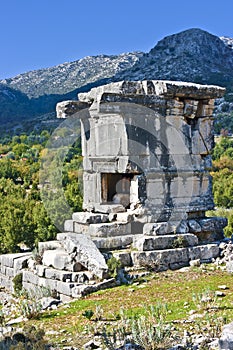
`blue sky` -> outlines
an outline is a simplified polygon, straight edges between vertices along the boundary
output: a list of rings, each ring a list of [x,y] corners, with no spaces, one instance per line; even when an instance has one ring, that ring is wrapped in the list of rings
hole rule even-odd
[[[107,0],[1,0],[0,9],[0,79],[8,78],[32,70],[50,67],[62,63],[79,59],[86,56],[101,54],[116,54],[133,51],[149,51],[160,40],[164,37],[191,28],[200,28],[219,36],[223,35],[233,37],[233,0],[218,1],[210,0],[159,0]]]

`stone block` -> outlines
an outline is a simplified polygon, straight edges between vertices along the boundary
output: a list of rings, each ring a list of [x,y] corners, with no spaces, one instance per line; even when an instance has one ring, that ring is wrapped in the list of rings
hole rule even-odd
[[[148,180],[147,185],[147,196],[150,198],[157,198],[164,199],[166,195],[166,189],[164,185],[165,184],[164,181],[163,176],[162,178],[156,179],[152,179]]]
[[[178,235],[174,234],[176,235],[171,235],[151,236],[147,236],[135,237],[134,240],[133,244],[133,248],[135,248],[139,251],[144,251],[159,250],[173,248],[192,246],[194,246],[198,244],[198,239],[195,235],[191,234],[186,234]]]
[[[4,274],[5,275],[7,274],[5,273],[6,271],[6,266],[4,265],[0,265],[0,273]]]
[[[24,256],[14,259],[14,275],[15,275],[21,272],[22,269],[27,268],[28,263],[28,259],[32,257],[31,253],[26,254]]]
[[[0,264],[3,265],[13,268],[14,266],[14,260],[20,258],[25,257],[27,255],[31,255],[28,253],[15,253],[13,254],[6,254],[0,255]]]
[[[209,153],[210,153],[212,149],[214,146],[214,133],[213,122],[213,118],[212,118],[206,117],[208,118],[198,118],[197,125],[198,123],[198,127],[201,137],[204,141],[206,147]]]
[[[195,260],[200,259],[202,263],[202,261],[208,261],[210,262],[214,257],[214,259],[219,256],[220,250],[218,245],[216,244],[207,244],[205,245],[201,245],[194,247],[189,247],[188,250],[189,260]]]
[[[200,230],[202,230],[200,225],[196,220],[192,219],[190,220],[188,220],[188,224],[189,230],[191,233],[198,233],[202,231]]]
[[[71,232],[61,232],[63,233],[58,233],[57,236],[57,240],[61,242],[62,241],[66,239],[67,237],[72,238],[74,238],[75,239],[77,235],[77,233]],[[59,243],[60,245],[61,248],[61,243]]]
[[[77,263],[79,263],[100,278],[102,278],[107,271],[107,266],[105,260],[103,256],[97,248],[94,242],[90,238],[85,235],[80,234],[76,234],[75,238],[68,236],[62,243],[65,250],[73,254],[72,259]]]
[[[134,235],[126,235],[124,236],[117,236],[105,238],[93,238],[93,242],[94,242],[98,249],[103,250],[110,250],[114,249],[119,248],[119,249],[128,247],[133,241]]]
[[[59,102],[56,106],[56,112],[57,118],[66,118],[74,114],[83,109],[85,109],[89,107],[89,104],[84,102],[78,101],[73,101],[69,100],[71,101],[65,101]]]
[[[175,232],[178,234],[185,234],[189,232],[189,228],[186,220],[182,220],[182,221],[173,224],[173,227],[175,227],[174,233]],[[171,223],[168,224],[172,225],[172,221]]]
[[[22,283],[23,288],[29,292],[32,292],[32,294],[35,290],[35,285],[31,283],[24,281]]]
[[[75,286],[75,284],[73,283],[68,283],[60,281],[57,281],[57,286],[56,288],[57,292],[68,296],[72,296],[72,290]]]
[[[75,286],[72,290],[72,297],[77,298],[83,297],[91,293],[96,292],[96,291],[114,287],[118,284],[114,278],[110,278],[112,279],[105,280],[101,282],[94,285],[87,285]]]
[[[88,281],[93,279],[94,276],[88,271],[84,271],[86,272],[76,272],[72,273],[71,278],[71,282],[73,282],[77,284],[83,284],[88,283]]]
[[[110,223],[92,224],[90,224],[89,229],[89,234],[92,238],[99,237],[112,237],[124,235],[129,235],[131,232],[131,224],[129,223],[123,223],[114,222]]]
[[[89,226],[85,224],[81,224],[77,222],[74,222],[73,230],[75,233],[82,234],[88,234]]]
[[[125,208],[120,204],[104,204],[94,203],[94,208],[95,212],[103,213],[105,214],[116,213],[125,212]]]
[[[12,279],[11,279],[5,275],[4,274],[0,274],[0,283],[1,287],[2,287],[11,292],[13,292],[14,291]]]
[[[192,100],[188,100],[188,99],[184,101],[184,112],[183,112],[185,117],[188,118],[194,119],[196,117],[198,105],[198,101]]]
[[[187,176],[184,173],[184,176],[180,176],[171,180],[170,191],[170,196],[172,200],[177,202],[178,204],[178,198],[181,204],[183,202],[189,204],[189,202],[193,196],[196,196],[200,194],[200,179],[196,176],[192,175],[192,173]]]
[[[113,252],[115,251],[112,252],[113,256],[114,257],[121,262],[121,266],[123,267],[132,266],[132,261],[130,252]]]
[[[70,272],[63,271],[55,269],[50,268],[46,268],[45,273],[45,278],[57,280],[63,281],[64,282],[71,281],[71,279],[72,273]]]
[[[203,232],[219,231],[221,231],[227,224],[227,219],[222,217],[206,217],[208,218],[199,219],[198,222],[200,225]]]
[[[32,271],[27,270],[23,270],[23,282],[25,282],[30,283],[34,285],[38,285],[39,279],[39,277]]]
[[[40,277],[44,277],[45,275],[45,271],[46,267],[42,265],[36,265],[36,274]]]
[[[128,223],[132,221],[133,219],[133,214],[129,212],[123,212],[121,213],[117,213],[116,216],[116,220],[119,222],[124,223]]]
[[[74,227],[74,222],[75,224],[74,220],[65,220],[64,225],[64,231],[69,232],[75,232]]]
[[[192,133],[192,154],[196,155],[200,154],[201,155],[205,155],[209,154],[209,151],[199,131],[200,130],[194,130]]]
[[[108,215],[99,213],[81,212],[75,212],[77,213],[73,213],[72,217],[74,221],[75,221],[81,224],[93,224],[105,222],[108,222]]]
[[[38,280],[38,286],[46,289],[49,289],[50,291],[57,290],[57,285],[58,281],[56,280],[45,278],[39,277]]]
[[[5,269],[5,273],[6,277],[11,278],[13,278],[15,276],[14,272],[14,268],[13,268],[6,266]]]
[[[189,260],[188,253],[188,248],[178,248],[176,249],[171,249],[151,251],[138,252],[134,251],[131,252],[132,260],[134,265],[139,267],[143,267],[152,269],[155,271],[164,271],[169,269],[172,267],[174,268],[175,264],[180,264],[180,266],[188,265]]]
[[[57,241],[49,241],[45,242],[39,242],[38,245],[38,250],[39,254],[41,254],[42,255],[44,251],[48,250],[52,250],[61,248],[61,246],[59,242]]]
[[[158,222],[156,223],[148,223],[144,224],[143,229],[143,234],[148,236],[152,236],[163,235],[168,234],[174,232],[174,226],[172,225],[168,222]]]
[[[71,258],[67,252],[65,250],[61,249],[56,249],[58,250],[46,250],[43,255],[43,261],[42,259],[43,265],[50,267],[49,266],[55,267],[53,268],[61,270],[66,270],[68,269],[71,262]]]

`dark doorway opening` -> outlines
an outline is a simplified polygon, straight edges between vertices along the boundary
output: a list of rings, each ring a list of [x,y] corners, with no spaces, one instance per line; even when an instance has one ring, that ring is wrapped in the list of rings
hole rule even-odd
[[[125,173],[121,174],[117,173],[102,173],[101,176],[101,180],[102,202],[104,203],[108,203],[121,204],[126,208],[128,208],[130,204],[130,196],[131,180],[133,179],[134,175],[135,174],[129,174]]]

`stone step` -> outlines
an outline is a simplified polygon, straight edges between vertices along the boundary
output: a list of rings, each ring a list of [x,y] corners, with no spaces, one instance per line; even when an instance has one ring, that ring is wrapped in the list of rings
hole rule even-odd
[[[26,252],[28,253],[13,253],[0,255],[0,265],[3,265],[8,267],[13,268],[15,267],[17,262],[18,262],[18,267],[20,270],[20,265],[22,265],[25,260],[29,259],[29,257],[33,254],[30,252]],[[21,267],[22,269],[22,266]]]
[[[211,262],[213,258],[219,257],[219,248],[218,244],[207,244],[205,245],[200,245],[192,247],[171,249],[158,250],[148,251],[140,251],[142,252],[132,251],[131,254],[132,262],[135,267],[143,267],[152,269],[155,271],[165,271],[169,269],[173,269],[172,270],[180,268],[184,266],[189,266],[189,261],[200,259],[201,262]]]
[[[64,231],[67,232],[73,232],[77,233],[88,234],[89,226],[89,224],[79,223],[74,220],[66,220],[64,223]]]
[[[67,252],[64,249],[60,248],[61,249],[49,250],[44,251],[42,261],[43,265],[48,267],[52,267],[59,270],[74,271],[73,269],[73,265],[71,259],[71,258]]]
[[[88,224],[78,223],[73,220],[66,220],[64,226],[64,232],[70,232],[81,233],[91,237],[107,237],[127,235],[134,234],[142,234],[143,230],[143,224],[139,222],[122,222],[118,221],[105,223],[98,223]]]
[[[54,268],[50,268],[42,265],[37,265],[36,268],[36,274],[40,277],[44,277],[50,279],[58,280],[64,282],[71,282],[80,283],[85,283],[88,281],[93,279],[93,274],[88,271],[84,271],[76,272],[60,270]]]
[[[196,235],[188,233],[184,234],[163,235],[159,236],[149,236],[143,235],[134,237],[132,247],[138,250],[139,251],[144,251],[159,250],[166,249],[179,248],[191,246],[196,246],[198,243],[198,239]]]
[[[38,244],[38,251],[41,256],[44,252],[44,251],[49,250],[60,249],[61,247],[61,243],[59,241],[55,240],[54,241],[40,242]]]
[[[121,236],[130,235],[131,233],[131,224],[129,223],[117,223],[112,223],[91,224],[89,226],[89,233],[90,237],[94,238],[99,237],[105,237],[105,238],[109,237]]]
[[[118,248],[122,249],[126,248],[133,243],[134,235],[123,235],[125,236],[106,237],[96,237],[92,238],[93,242],[94,242],[98,249],[103,250],[107,250],[118,249]]]
[[[109,222],[109,215],[107,214],[98,213],[84,212],[74,212],[72,216],[73,221],[74,221],[81,224],[91,224],[104,223]]]
[[[117,285],[116,280],[113,278],[108,279],[98,283],[94,283],[88,284],[84,283],[68,282],[42,277],[35,275],[33,271],[23,270],[23,279],[22,283],[24,288],[28,290],[32,290],[34,293],[36,287],[43,287],[47,288],[51,290],[56,290],[60,294],[61,300],[64,300],[64,296],[76,298],[82,297],[93,292],[104,289],[113,287]]]

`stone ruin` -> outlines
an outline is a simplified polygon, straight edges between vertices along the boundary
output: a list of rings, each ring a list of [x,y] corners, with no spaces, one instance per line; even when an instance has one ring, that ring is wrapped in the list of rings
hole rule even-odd
[[[23,287],[28,288],[38,285],[47,286],[57,291],[61,296],[77,297],[93,291],[115,285],[115,280],[108,278],[108,269],[104,258],[112,256],[120,260],[123,267],[130,269],[144,268],[160,271],[188,266],[193,259],[202,262],[210,262],[219,255],[219,243],[223,238],[223,229],[227,224],[226,219],[218,217],[206,217],[205,212],[214,208],[211,177],[209,173],[211,166],[211,152],[214,145],[213,120],[214,99],[223,96],[225,90],[220,87],[168,81],[122,81],[94,88],[90,92],[78,94],[79,101],[64,101],[57,105],[57,118],[73,118],[80,121],[83,159],[83,211],[74,213],[72,219],[66,220],[63,233],[58,233],[56,241],[39,243],[39,250],[43,256],[42,265],[37,265],[31,269],[23,269]],[[1,256],[2,274],[8,260],[6,256]],[[14,270],[14,260],[10,268]],[[28,255],[23,259],[28,261]]]

